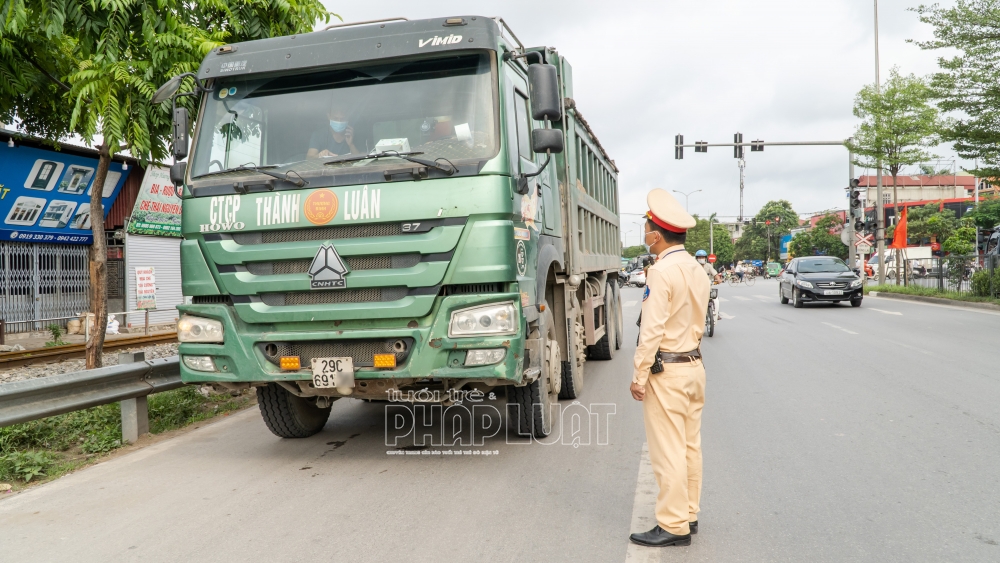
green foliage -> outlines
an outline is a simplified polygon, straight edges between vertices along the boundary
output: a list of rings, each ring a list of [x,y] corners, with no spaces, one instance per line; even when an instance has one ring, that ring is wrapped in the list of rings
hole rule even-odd
[[[878,92],[875,85],[867,85],[856,95],[853,114],[863,121],[857,128],[851,142],[845,143],[855,156],[855,164],[872,169],[880,165],[893,177],[893,185],[902,167],[920,163],[934,157],[925,149],[936,144],[936,134],[939,127],[938,110],[930,104],[933,92],[926,82],[912,74],[907,76],[900,75],[897,68],[893,68],[886,82]]]
[[[952,175],[952,170],[948,168],[942,168],[936,171],[934,170],[933,166],[926,164],[920,164],[919,168],[922,174],[930,176],[939,176]]]
[[[983,229],[991,229],[1000,224],[1000,197],[994,197],[982,198],[970,214],[966,215],[971,218],[975,224]]]
[[[865,286],[864,291],[867,294],[872,291],[876,291],[880,293],[894,293],[951,299],[959,301],[976,302],[983,302],[996,304],[1000,304],[1000,299],[968,293],[960,293],[955,291],[947,290],[941,291],[933,287],[894,285],[885,284],[883,285],[871,285]]]
[[[907,238],[914,244],[928,244],[933,236],[940,244],[947,240],[959,226],[959,222],[953,210],[947,209],[941,210],[939,203],[933,203],[918,207],[910,207],[907,211]],[[895,225],[887,229],[887,238],[891,239],[895,229]]]
[[[727,264],[733,261],[735,247],[728,229],[724,226],[717,223],[713,224],[714,232],[714,241],[710,238],[709,224],[714,218],[714,214],[708,219],[697,218],[696,226],[688,230],[685,245],[686,250],[692,255],[699,250],[704,250],[709,253],[713,252],[712,243],[714,243],[714,253],[717,257],[716,264]]]
[[[33,478],[46,475],[56,463],[56,456],[48,452],[26,451],[28,452],[14,452],[0,455],[0,481],[17,481],[30,482]]]
[[[941,249],[949,254],[960,255],[968,255],[973,253],[976,248],[976,229],[970,220],[962,220],[962,226],[958,227],[942,244]]]
[[[770,259],[777,259],[780,252],[780,238],[799,226],[798,215],[787,200],[772,200],[765,204],[753,219],[750,225],[745,226],[742,236],[736,241],[734,251],[734,260],[742,260],[755,259],[764,260],[768,259],[768,253],[770,249]],[[771,225],[766,224],[767,220],[771,220]]]
[[[645,246],[641,245],[631,246],[623,248],[622,253],[622,257],[631,259],[643,254],[647,253]]]
[[[68,344],[66,342],[62,341],[61,337],[63,333],[61,327],[56,324],[50,324],[45,328],[49,331],[52,338],[51,340],[45,343],[45,347],[49,347]]]
[[[940,71],[932,76],[930,83],[940,109],[953,115],[942,127],[941,136],[943,141],[952,142],[955,150],[962,158],[971,161],[978,158],[979,168],[967,170],[979,177],[1000,178],[1000,99],[1000,32],[1000,8],[995,0],[959,0],[951,6],[943,7],[938,4],[922,5],[912,9],[920,15],[920,21],[933,26],[934,40],[915,43],[927,50],[945,49],[945,55],[938,59]]]
[[[185,2],[178,0],[8,0],[0,9],[0,103],[0,117],[9,122],[19,117],[26,132],[54,139],[74,132],[89,142],[99,136],[112,154],[122,148],[144,161],[166,158],[171,116],[169,104],[151,105],[151,96],[160,85],[175,74],[195,71],[207,52],[222,44],[312,31],[316,21],[329,21],[330,15],[318,0],[215,0],[203,2]],[[181,98],[178,104],[193,107],[193,98]],[[184,82],[190,91],[191,80]]]
[[[1000,268],[996,268],[991,279],[990,272],[985,268],[974,273],[971,280],[971,287],[973,295],[984,297],[1000,297]]]
[[[848,248],[841,240],[839,232],[842,222],[839,216],[831,214],[825,216],[818,221],[813,229],[799,234],[792,239],[789,245],[789,252],[796,257],[804,256],[821,255],[834,256],[847,260]],[[839,234],[831,234],[830,230],[836,230]]]
[[[121,417],[119,404],[115,403],[21,424],[0,428],[0,480],[15,479],[26,481],[38,476],[52,476],[70,466],[58,462],[72,452],[90,455],[106,453],[121,447]],[[150,431],[155,434],[182,427],[195,422],[242,408],[252,400],[252,395],[211,394],[206,398],[193,385],[149,396]]]

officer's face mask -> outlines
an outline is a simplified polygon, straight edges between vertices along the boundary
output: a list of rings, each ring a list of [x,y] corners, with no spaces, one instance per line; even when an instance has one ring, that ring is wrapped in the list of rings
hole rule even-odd
[[[345,131],[349,122],[343,121],[330,120],[330,126],[334,132],[341,133]]]
[[[703,265],[706,263],[706,259],[703,257],[697,257],[697,259],[698,263]]]
[[[645,247],[647,253],[649,253],[650,252],[649,235],[654,234],[654,231],[650,231],[645,233],[644,247]]]

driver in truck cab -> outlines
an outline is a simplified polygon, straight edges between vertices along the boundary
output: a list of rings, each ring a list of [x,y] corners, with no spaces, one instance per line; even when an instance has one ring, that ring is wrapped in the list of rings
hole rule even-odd
[[[329,120],[329,126],[317,131],[311,137],[306,157],[312,159],[326,157],[344,156],[352,154],[361,154],[354,144],[354,129],[349,125],[347,112],[342,103],[335,99],[331,103],[330,108],[326,115]]]

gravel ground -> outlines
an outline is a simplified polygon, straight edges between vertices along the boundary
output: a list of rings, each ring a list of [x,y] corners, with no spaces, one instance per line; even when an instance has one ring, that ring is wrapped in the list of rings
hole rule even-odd
[[[85,360],[81,358],[57,363],[41,364],[13,368],[5,371],[0,371],[0,383],[30,379],[78,371],[85,369]],[[178,343],[168,343],[146,347],[138,347],[115,351],[103,354],[103,366],[118,365],[118,351],[136,351],[143,350],[147,360],[173,356],[178,354]]]

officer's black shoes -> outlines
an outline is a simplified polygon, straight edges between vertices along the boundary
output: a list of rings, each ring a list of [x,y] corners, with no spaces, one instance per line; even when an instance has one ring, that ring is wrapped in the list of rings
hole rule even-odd
[[[649,547],[686,546],[691,545],[691,535],[674,535],[664,530],[658,525],[647,532],[630,534],[630,541],[636,544]]]
[[[689,522],[690,533],[693,534],[697,534],[698,532],[698,521],[692,521],[694,522]]]

